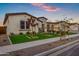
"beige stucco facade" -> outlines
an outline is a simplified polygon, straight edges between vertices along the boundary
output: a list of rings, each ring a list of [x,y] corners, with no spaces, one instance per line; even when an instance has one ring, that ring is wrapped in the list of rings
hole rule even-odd
[[[67,31],[70,30],[70,32],[79,32],[79,24],[73,24],[73,25],[71,25],[65,22],[47,22],[47,18],[44,17],[39,17],[37,18],[37,17],[33,16],[26,13],[18,13],[18,14],[17,13],[13,13],[8,15],[8,16],[5,16],[5,20],[4,20],[4,26],[6,26],[6,32],[7,34],[10,35],[11,33],[18,34],[20,33],[26,34],[27,32],[30,32],[31,33],[31,32],[35,32],[38,33],[38,32],[52,32],[54,31],[57,32],[60,31],[61,28],[64,31],[65,28],[65,31]],[[24,21],[25,22],[29,20],[32,20],[30,22],[32,22],[32,25],[29,25],[29,29],[27,29],[27,27],[26,27],[26,23],[25,23],[25,28],[23,29],[20,28],[20,21]],[[67,26],[71,27],[68,29],[67,27],[62,27],[61,24],[65,24]],[[34,20],[34,22],[32,22]],[[49,27],[48,27],[49,24]],[[6,21],[5,21],[6,20]],[[35,24],[35,25],[34,25]],[[63,29],[64,28],[64,29]]]
[[[20,29],[20,21],[28,21],[26,20],[31,19],[31,16],[25,15],[11,15],[13,16],[9,16],[7,22],[6,20],[5,26],[7,26],[6,32],[8,33],[6,34],[15,33],[15,34],[24,33],[24,34],[29,30],[27,29]],[[33,27],[31,25],[29,31],[32,32],[33,31],[38,32],[38,30],[37,26]],[[35,19],[35,22],[37,22],[37,19]]]
[[[49,31],[53,32],[51,31],[57,32],[61,30],[64,31],[68,31],[70,29],[66,26],[69,26],[69,24],[65,22],[47,22],[48,26],[48,31]],[[65,25],[64,26],[64,24],[65,24]]]
[[[55,23],[57,24],[53,24],[53,30],[55,31],[59,31],[60,25],[59,23]]]
[[[77,33],[79,33],[79,24],[71,24],[70,27],[70,32]]]
[[[21,33],[26,34],[27,32],[31,32],[29,33],[33,32],[31,33],[36,32],[36,33],[40,32],[40,28],[42,30],[44,30],[44,32],[47,32],[47,25],[46,21],[47,19],[43,17],[38,17],[38,18],[29,14],[25,13],[14,13],[10,14],[7,14],[9,15],[5,16],[4,22],[4,26],[8,27],[6,29],[7,34],[10,35],[12,33],[17,34]],[[26,28],[22,29],[21,28],[20,24],[21,26],[20,21],[28,22],[28,20],[32,20],[30,22],[29,29],[27,29],[26,24],[25,22],[25,27]],[[37,19],[40,18],[40,20]],[[5,22],[5,20],[6,20],[6,21]],[[42,20],[42,21],[41,22],[41,20]]]
[[[39,32],[45,32],[46,34],[47,30],[47,18],[43,17],[38,17],[39,23],[38,21],[38,26]]]

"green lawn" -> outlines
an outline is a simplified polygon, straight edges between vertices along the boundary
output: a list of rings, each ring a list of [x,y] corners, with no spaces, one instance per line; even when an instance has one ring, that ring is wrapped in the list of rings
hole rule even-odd
[[[60,35],[54,34],[50,34],[42,33],[38,33],[40,34],[32,35],[24,35],[26,34],[19,35],[21,34],[17,35],[11,35],[10,38],[13,44],[21,43],[26,42],[37,40],[40,40],[50,38],[58,37]]]
[[[26,42],[37,40],[40,40],[50,38],[59,37],[61,35],[50,33],[38,33],[40,34],[32,35],[23,34],[15,35],[11,35],[10,38],[13,44],[21,43]],[[69,33],[72,34],[74,33]]]

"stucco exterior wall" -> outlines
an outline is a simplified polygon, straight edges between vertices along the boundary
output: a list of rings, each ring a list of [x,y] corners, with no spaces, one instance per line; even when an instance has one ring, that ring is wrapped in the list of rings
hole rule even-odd
[[[59,31],[60,25],[61,24],[53,24],[53,30],[55,31]]]
[[[79,25],[71,25],[70,28],[70,32],[77,33],[79,33]]]
[[[25,15],[11,15],[13,16],[9,16],[7,21],[5,25],[7,26],[7,30],[6,28],[7,32],[7,34],[14,33],[16,34],[23,33],[25,34],[27,31],[28,30],[21,30],[20,27],[20,21],[23,21],[21,20],[26,21],[28,21],[26,20],[31,18],[31,16]],[[37,32],[38,31],[37,27],[33,29],[36,31]],[[30,28],[31,30],[31,27]]]

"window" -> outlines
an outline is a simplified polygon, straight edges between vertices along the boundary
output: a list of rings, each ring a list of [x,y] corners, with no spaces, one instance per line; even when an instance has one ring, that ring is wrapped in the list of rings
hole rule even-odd
[[[42,30],[44,33],[44,24],[42,24]]]
[[[29,29],[30,25],[30,22],[26,21],[26,29]]]
[[[52,31],[54,27],[54,26],[53,24],[52,27]]]
[[[20,21],[20,27],[21,29],[25,29],[25,21]]]
[[[47,27],[47,31],[49,31],[50,26],[48,24]]]

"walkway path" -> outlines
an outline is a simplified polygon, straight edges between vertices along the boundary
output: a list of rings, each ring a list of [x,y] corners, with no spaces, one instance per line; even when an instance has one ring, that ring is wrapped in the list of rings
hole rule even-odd
[[[0,36],[0,46],[10,45],[8,44],[10,44],[8,39],[7,35],[3,34],[1,35]]]

